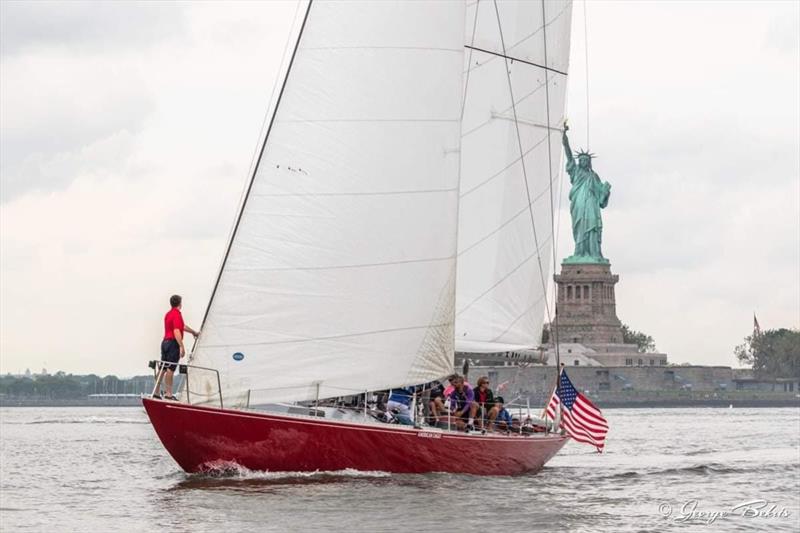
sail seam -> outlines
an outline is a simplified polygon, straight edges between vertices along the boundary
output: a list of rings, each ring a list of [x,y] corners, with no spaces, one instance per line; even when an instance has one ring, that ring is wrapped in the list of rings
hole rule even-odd
[[[525,316],[532,310],[540,304],[544,298],[544,296],[542,296],[537,300],[530,306],[526,309],[510,323],[506,329],[491,340],[490,342],[496,342],[504,335],[513,328],[518,321]]]
[[[399,191],[351,192],[330,192],[308,193],[254,193],[253,196],[260,197],[313,197],[317,196],[336,197],[361,196],[387,196],[413,194],[430,194],[455,192],[459,189],[455,186],[454,188]]]
[[[260,346],[286,344],[311,342],[318,341],[357,337],[378,334],[399,332],[450,326],[454,324],[452,321],[443,323],[433,324],[376,330],[338,335],[315,337],[311,337],[296,339],[277,341],[268,341],[252,343],[238,343],[237,346],[242,347]],[[206,348],[224,348],[230,346],[223,344],[207,344]]]
[[[543,197],[547,190],[545,189],[532,199],[530,204],[526,205],[494,230],[484,236],[474,243],[459,252],[459,256],[469,251],[483,242],[487,239],[501,230],[527,211],[531,206],[534,203]]]
[[[468,48],[494,56],[504,58],[504,59],[518,62],[539,68],[566,76],[567,76],[567,73],[563,71],[535,63],[519,58],[484,49],[477,47],[473,47],[465,44],[465,48]]]
[[[279,123],[330,123],[341,122],[345,123],[380,122],[444,122],[446,123],[459,122],[460,118],[451,119],[447,118],[440,119],[434,118],[367,118],[363,119],[286,119],[275,121]]]
[[[460,53],[464,50],[458,49],[439,47],[426,47],[404,46],[360,46],[354,45],[352,46],[342,46],[320,47],[301,47],[300,49],[304,51],[335,50],[405,50],[428,51],[438,51]]]
[[[517,163],[523,160],[524,156],[526,156],[546,141],[546,137],[544,137],[532,145],[529,149],[513,160],[500,170],[483,181],[460,195],[461,200],[462,199],[493,180],[502,174]]]
[[[481,123],[462,134],[462,139],[473,133],[478,130],[490,123],[496,118],[492,113],[489,119]],[[528,98],[532,96],[537,92],[544,87],[544,83],[542,83],[532,91],[519,99],[516,103],[518,105],[524,102]],[[505,113],[511,110],[511,105],[500,112],[500,114]]]
[[[292,271],[313,271],[336,270],[356,268],[365,268],[397,265],[406,264],[435,262],[451,260],[455,258],[455,254],[450,256],[430,258],[413,259],[398,261],[369,263],[345,265],[304,267],[279,267],[257,268],[229,268],[228,270],[232,272],[269,272]]]
[[[490,287],[459,311],[457,311],[457,316],[460,315],[473,305],[476,303],[515,273],[531,259],[538,256],[540,251],[551,239],[552,235],[549,235],[542,243],[540,248],[538,248],[531,254],[523,260],[514,268]],[[541,276],[541,263],[539,263],[539,270]]]

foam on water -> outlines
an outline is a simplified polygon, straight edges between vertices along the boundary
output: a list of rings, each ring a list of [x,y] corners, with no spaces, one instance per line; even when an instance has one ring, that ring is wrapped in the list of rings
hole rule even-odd
[[[231,461],[218,461],[205,465],[205,472],[189,475],[194,478],[212,478],[217,479],[221,478],[249,480],[313,479],[340,478],[386,478],[392,476],[390,472],[376,471],[361,471],[353,469],[347,469],[335,471],[313,471],[309,472],[297,471],[272,472],[268,471],[254,471]]]

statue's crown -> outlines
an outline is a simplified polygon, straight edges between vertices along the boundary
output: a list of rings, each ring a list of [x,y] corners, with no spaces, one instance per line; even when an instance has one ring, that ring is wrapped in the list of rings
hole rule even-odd
[[[575,153],[575,157],[585,156],[590,158],[591,159],[596,157],[595,154],[589,152],[584,150],[585,149],[580,149],[579,151]]]

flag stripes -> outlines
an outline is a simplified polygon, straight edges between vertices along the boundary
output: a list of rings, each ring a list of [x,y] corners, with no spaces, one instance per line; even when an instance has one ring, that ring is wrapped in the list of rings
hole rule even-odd
[[[560,376],[560,387],[555,388],[546,409],[546,416],[554,421],[561,405],[561,420],[560,425],[570,437],[579,442],[589,444],[596,447],[599,452],[603,450],[609,427],[601,412],[591,401],[576,390],[567,376],[563,369]]]

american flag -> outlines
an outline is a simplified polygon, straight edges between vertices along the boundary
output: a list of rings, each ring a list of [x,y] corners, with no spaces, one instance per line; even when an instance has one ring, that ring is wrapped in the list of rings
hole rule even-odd
[[[595,446],[598,452],[602,452],[606,435],[608,431],[608,425],[600,410],[589,400],[575,389],[564,370],[560,376],[560,390],[554,390],[546,410],[547,416],[555,421],[559,403],[562,405],[561,414],[561,427],[566,430],[568,435],[577,441]]]

